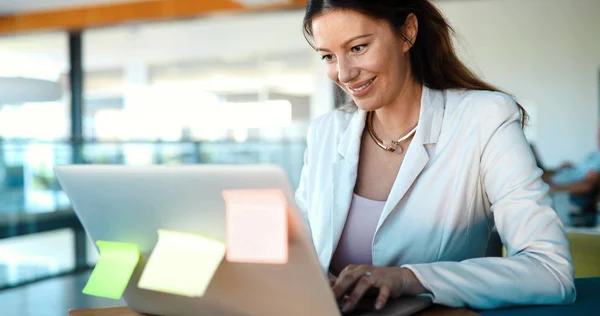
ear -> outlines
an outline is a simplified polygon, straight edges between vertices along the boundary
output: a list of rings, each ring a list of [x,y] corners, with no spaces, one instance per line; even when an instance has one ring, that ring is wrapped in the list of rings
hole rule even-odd
[[[403,52],[405,53],[409,51],[413,46],[417,38],[418,32],[418,20],[415,14],[412,13],[408,15],[403,28],[403,38],[404,42],[403,47]]]

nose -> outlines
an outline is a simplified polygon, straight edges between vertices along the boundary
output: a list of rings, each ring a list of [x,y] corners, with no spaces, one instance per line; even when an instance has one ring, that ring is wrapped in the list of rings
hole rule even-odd
[[[346,59],[346,60],[340,58],[338,61],[338,78],[339,82],[346,84],[350,82],[354,79],[357,78],[360,72],[359,68],[354,65],[351,61]]]

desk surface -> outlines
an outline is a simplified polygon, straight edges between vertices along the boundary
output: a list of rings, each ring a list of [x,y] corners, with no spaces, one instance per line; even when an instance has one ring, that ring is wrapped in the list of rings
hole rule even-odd
[[[145,316],[138,313],[133,312],[125,307],[113,307],[111,308],[87,309],[73,310],[69,311],[69,316]],[[470,310],[462,308],[451,308],[440,306],[434,306],[418,314],[418,316],[475,316],[480,315]]]
[[[575,303],[570,305],[554,306],[521,307],[484,311],[479,311],[483,316],[514,316],[545,315],[549,316],[570,315],[600,315],[600,277],[594,278],[576,279],[575,283],[577,291],[577,299]]]
[[[600,278],[588,278],[586,279],[578,279],[575,281],[577,290],[577,300],[574,304],[561,306],[544,306],[522,307],[483,311],[478,312],[485,316],[518,316],[541,315],[555,316],[562,315],[597,315],[600,308]],[[142,316],[142,315],[131,311],[125,307],[116,307],[114,308],[90,309],[73,310],[69,312],[69,316]],[[436,316],[440,315],[463,316],[475,316],[479,314],[470,310],[462,308],[451,308],[439,306],[435,306],[418,314],[420,316]]]

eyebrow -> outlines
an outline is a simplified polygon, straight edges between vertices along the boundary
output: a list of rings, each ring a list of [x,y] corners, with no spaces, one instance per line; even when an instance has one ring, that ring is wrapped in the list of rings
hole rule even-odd
[[[362,38],[368,37],[374,35],[374,33],[369,33],[371,34],[367,34],[356,36],[344,42],[341,46],[342,48],[355,40]],[[316,50],[317,51],[330,51],[329,49],[317,47]]]

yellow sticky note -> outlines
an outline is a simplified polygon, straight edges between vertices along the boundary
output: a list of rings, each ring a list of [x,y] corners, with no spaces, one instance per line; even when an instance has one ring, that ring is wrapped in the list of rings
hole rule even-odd
[[[288,260],[288,245],[287,200],[281,190],[228,190],[223,192],[223,196],[226,202],[226,226],[227,260],[231,262],[285,264]]]
[[[135,244],[129,243],[102,241],[95,242],[99,248],[100,256],[92,273],[83,291],[86,294],[114,299],[120,299],[127,286],[140,257],[140,252],[139,247]]]
[[[198,235],[163,230],[159,230],[157,243],[150,256],[138,284],[138,288],[191,297],[203,296],[212,278],[225,254],[225,243]]]

